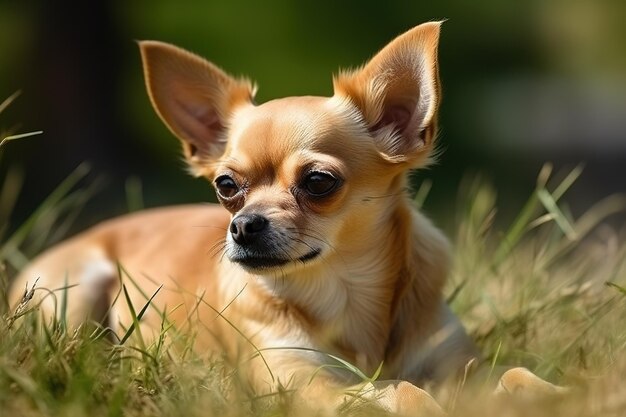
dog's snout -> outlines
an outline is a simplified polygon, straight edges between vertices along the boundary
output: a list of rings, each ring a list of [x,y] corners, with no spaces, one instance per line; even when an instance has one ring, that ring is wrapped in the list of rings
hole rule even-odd
[[[243,245],[254,243],[267,227],[269,222],[264,216],[257,214],[242,214],[233,219],[230,225],[230,232],[234,241],[238,244]]]

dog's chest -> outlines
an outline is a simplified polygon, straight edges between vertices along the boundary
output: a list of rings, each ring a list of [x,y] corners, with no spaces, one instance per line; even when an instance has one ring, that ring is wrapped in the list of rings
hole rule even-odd
[[[381,276],[369,272],[353,273],[348,276],[331,275],[307,277],[298,282],[281,283],[265,280],[264,285],[266,289],[270,289],[273,296],[286,306],[285,313],[290,315],[290,322],[310,336],[310,347],[338,355],[365,370],[375,370],[383,360],[390,329],[390,314],[389,307],[392,295],[381,283]]]

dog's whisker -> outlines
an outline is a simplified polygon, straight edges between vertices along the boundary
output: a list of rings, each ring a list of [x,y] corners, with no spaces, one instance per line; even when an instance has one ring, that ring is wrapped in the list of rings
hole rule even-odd
[[[207,252],[207,254],[211,257],[215,257],[218,253],[222,252],[222,256],[225,252],[225,250],[227,243],[225,239],[218,241],[211,246]]]
[[[228,232],[228,228],[223,227],[219,226],[211,225],[195,225],[191,227],[198,228],[210,228],[225,231],[223,232]]]
[[[290,251],[289,252],[290,247],[284,243],[279,243],[277,249],[283,253],[286,259],[290,260],[288,261],[293,261],[293,257],[291,256]]]
[[[291,240],[298,243],[302,243],[301,244],[306,246],[312,251],[316,250],[316,248],[315,248],[305,241],[299,238],[294,237],[290,237]]]
[[[332,249],[336,251],[336,249],[325,239],[320,235],[315,235],[311,233],[319,233],[312,229],[302,228],[289,227],[285,229],[287,230],[298,233],[303,236],[307,237],[319,242]]]
[[[364,201],[375,200],[403,196],[407,194],[408,191],[409,190],[405,189],[401,191],[396,193],[395,193],[380,195],[366,196],[361,200]]]

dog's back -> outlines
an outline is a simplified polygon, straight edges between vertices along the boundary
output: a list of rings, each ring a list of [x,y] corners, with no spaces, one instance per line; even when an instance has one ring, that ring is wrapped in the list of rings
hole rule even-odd
[[[183,301],[183,294],[194,296],[201,282],[208,287],[215,281],[209,278],[215,275],[215,263],[210,260],[217,253],[229,220],[228,213],[219,206],[209,205],[188,205],[147,210],[106,221],[44,252],[30,263],[13,282],[9,299],[13,307],[20,302],[26,288],[36,283],[36,287],[31,305],[39,304],[43,314],[47,319],[62,314],[61,306],[64,301],[68,308],[63,319],[76,325],[87,319],[98,321],[118,332],[132,324],[132,317],[124,300],[124,296],[120,294],[122,279],[134,303],[134,307],[138,312],[159,287],[163,285],[156,305],[161,309],[166,305],[173,307]],[[156,309],[150,309],[142,321],[158,327],[161,319]],[[112,308],[111,304],[117,296],[117,301]]]

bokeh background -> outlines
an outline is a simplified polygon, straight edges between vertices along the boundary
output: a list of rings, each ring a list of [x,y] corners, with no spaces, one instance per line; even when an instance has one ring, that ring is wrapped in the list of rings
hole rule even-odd
[[[9,222],[13,229],[81,162],[90,161],[92,169],[87,182],[105,177],[105,185],[87,206],[75,228],[128,211],[127,186],[140,184],[145,207],[215,199],[208,183],[186,176],[177,143],[153,112],[144,89],[139,55],[134,39],[155,39],[174,43],[206,57],[233,74],[246,74],[259,84],[258,102],[287,95],[331,95],[331,74],[342,68],[358,66],[396,35],[423,21],[445,19],[440,46],[440,63],[444,92],[440,137],[443,153],[437,165],[416,175],[416,183],[428,177],[434,184],[424,208],[442,226],[450,228],[459,190],[467,177],[479,173],[495,183],[502,217],[513,216],[530,193],[541,166],[548,161],[564,172],[582,162],[586,168],[567,199],[574,216],[608,194],[626,191],[626,4],[623,0],[425,1],[285,1],[110,1],[78,2],[42,0],[0,1],[0,100],[21,89],[21,97],[0,116],[0,130],[43,130],[45,134],[7,145],[0,161],[0,175],[20,178],[21,193]]]

